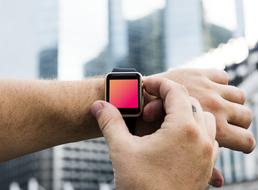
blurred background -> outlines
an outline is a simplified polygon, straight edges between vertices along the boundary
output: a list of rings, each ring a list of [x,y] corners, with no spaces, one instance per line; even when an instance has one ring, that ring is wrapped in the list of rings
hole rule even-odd
[[[76,0],[0,0],[0,78],[39,79],[77,80],[96,75],[102,75],[112,70],[116,66],[134,67],[145,75],[161,72],[170,68],[183,67],[215,68],[228,70],[231,80],[231,84],[241,87],[247,94],[247,103],[253,111],[255,117],[251,129],[258,138],[257,124],[258,120],[258,25],[258,0],[123,0],[96,0],[92,1]],[[111,163],[108,157],[108,150],[103,138],[59,146],[0,164],[0,190],[7,190],[106,190],[114,189],[113,184],[113,175]],[[217,164],[224,174],[227,186],[223,189],[240,189],[253,190],[258,189],[258,155],[256,151],[249,155],[222,149]]]

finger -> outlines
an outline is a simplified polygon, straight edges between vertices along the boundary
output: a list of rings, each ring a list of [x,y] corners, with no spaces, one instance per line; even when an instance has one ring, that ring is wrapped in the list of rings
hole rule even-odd
[[[227,121],[231,124],[236,125],[242,127],[246,129],[249,128],[250,125],[252,121],[252,114],[250,109],[246,106],[245,106],[238,104],[230,102],[227,101]]]
[[[147,90],[143,90],[144,101],[144,105],[146,105],[153,100],[157,99],[157,97],[151,95],[147,92],[145,91]]]
[[[210,180],[209,184],[213,186],[213,187],[217,187],[218,188],[223,186],[224,184],[224,178],[222,174],[217,168],[213,168],[211,180]]]
[[[205,126],[207,130],[209,136],[214,143],[216,136],[216,121],[215,117],[212,113],[208,112],[204,112]]]
[[[226,86],[229,82],[229,77],[227,73],[228,72],[222,71],[224,70],[210,69],[206,69],[205,72],[204,72],[207,77],[211,80],[217,83],[222,84],[226,84]]]
[[[127,127],[119,111],[112,105],[104,101],[96,101],[91,107],[91,112],[93,116],[97,119],[100,129],[102,132],[109,146],[110,145],[114,143],[118,144],[122,144],[118,142],[120,141],[127,141],[127,144],[129,140],[128,140],[131,135],[129,132]]]
[[[246,99],[245,97],[245,93],[240,89],[234,86],[228,85],[222,85],[216,84],[217,86],[217,88],[221,96],[225,99],[231,102],[237,103],[240,104],[244,104]]]
[[[167,115],[172,114],[175,120],[176,119],[177,119],[176,115],[180,115],[180,120],[183,121],[189,121],[189,119],[193,118],[192,110],[192,106],[190,102],[189,95],[186,89],[186,88],[179,84],[174,82],[167,79],[156,77],[149,77],[151,78],[146,78],[144,81],[145,90],[150,94],[159,97],[163,100],[164,110]]]
[[[218,130],[217,135],[217,141],[218,141],[220,146],[228,148],[234,150],[241,151],[245,153],[249,153],[252,152],[256,145],[256,142],[254,137],[252,133],[246,129],[240,128],[234,125],[229,124],[222,129],[224,130]]]
[[[192,104],[193,107],[194,105],[194,108],[192,108],[196,110],[193,110],[192,109],[194,117],[197,122],[203,124],[204,124],[204,119],[203,110],[198,100],[192,97],[190,97],[190,100]]]
[[[217,140],[214,141],[213,150],[214,150],[213,153],[213,165],[215,165],[218,155],[219,149],[219,145]]]
[[[143,120],[147,122],[159,121],[163,119],[165,115],[165,113],[163,107],[163,101],[159,98],[151,101],[144,107],[143,112]]]

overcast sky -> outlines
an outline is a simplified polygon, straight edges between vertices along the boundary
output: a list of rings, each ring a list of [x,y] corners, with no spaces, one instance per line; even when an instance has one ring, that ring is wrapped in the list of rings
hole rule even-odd
[[[60,0],[60,10],[59,17],[60,21],[59,32],[59,49],[60,53],[59,60],[60,65],[59,72],[60,79],[82,79],[82,74],[83,64],[90,60],[99,54],[99,53],[107,44],[108,27],[107,18],[108,14],[107,9],[107,0]],[[234,0],[203,0],[205,10],[206,18],[208,21],[229,29],[233,30],[237,27]],[[145,15],[153,11],[153,10],[161,8],[165,6],[165,0],[123,0],[123,12],[126,19],[136,19]],[[248,41],[251,42],[258,40],[257,36],[258,32],[258,26],[255,19],[258,18],[258,14],[256,10],[258,6],[258,0],[245,0],[246,25],[247,27]]]

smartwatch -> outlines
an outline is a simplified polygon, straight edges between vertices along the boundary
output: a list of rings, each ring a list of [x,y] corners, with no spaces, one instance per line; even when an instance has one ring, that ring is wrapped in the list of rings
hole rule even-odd
[[[111,72],[106,75],[105,86],[105,100],[115,106],[119,110],[123,117],[132,135],[135,131],[135,126],[137,117],[141,116],[142,110],[143,101],[142,90],[142,75],[133,68],[114,68],[112,72]]]

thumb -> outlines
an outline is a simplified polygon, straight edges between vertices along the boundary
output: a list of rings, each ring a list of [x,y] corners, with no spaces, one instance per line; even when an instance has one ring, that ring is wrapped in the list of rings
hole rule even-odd
[[[91,111],[92,115],[96,118],[99,125],[100,129],[102,132],[109,145],[113,143],[117,144],[121,144],[121,141],[128,141],[128,140],[131,135],[123,119],[121,114],[118,110],[117,108],[107,102],[103,101],[95,101],[91,107]]]

